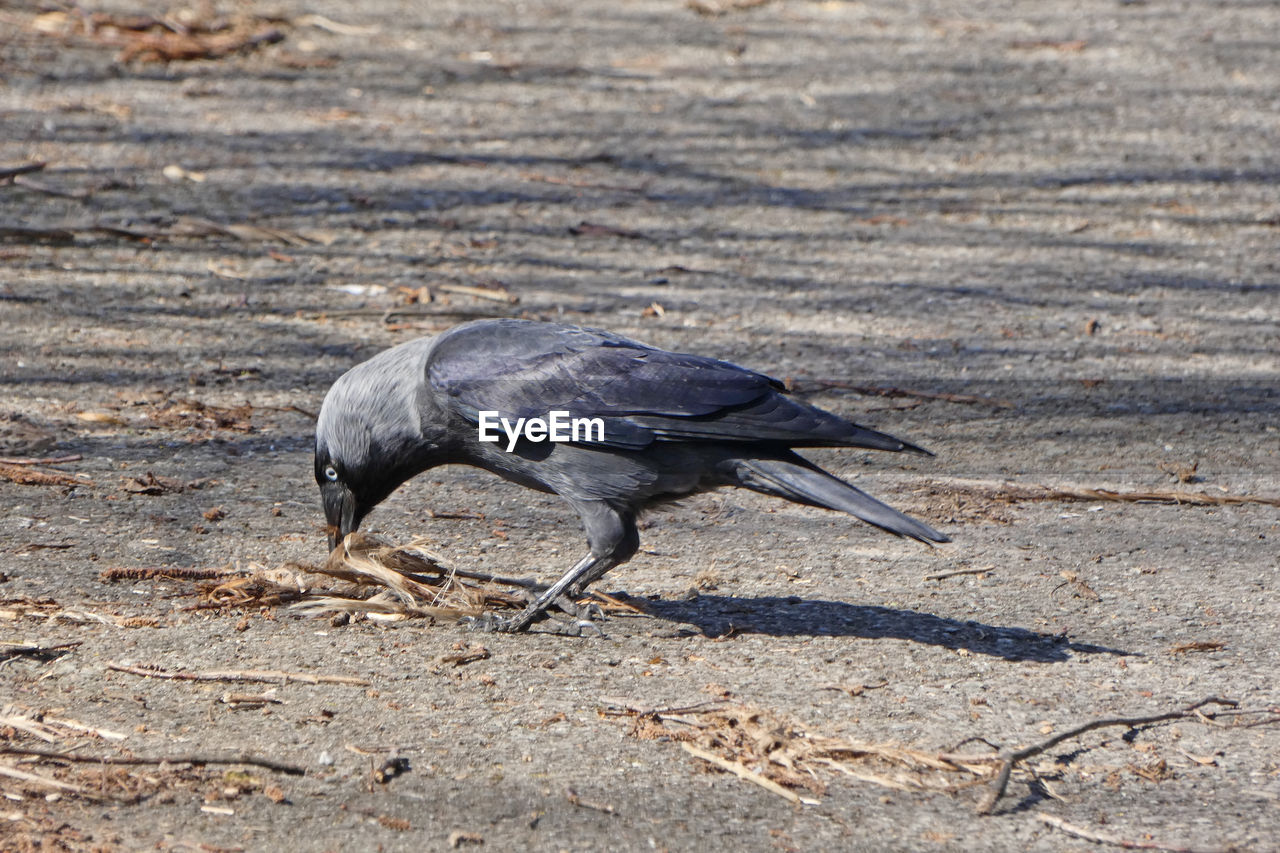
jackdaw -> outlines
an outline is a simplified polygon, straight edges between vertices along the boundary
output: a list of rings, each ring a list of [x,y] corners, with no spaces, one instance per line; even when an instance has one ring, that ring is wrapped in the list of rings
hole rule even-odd
[[[574,613],[571,601],[612,568],[628,560],[638,549],[637,515],[652,505],[728,485],[847,513],[884,530],[924,542],[949,542],[946,535],[880,502],[793,452],[793,448],[839,446],[931,454],[919,447],[793,399],[779,381],[721,360],[658,349],[602,330],[515,319],[475,321],[388,349],[340,376],[326,396],[317,423],[314,464],[333,549],[362,522],[368,512],[410,478],[435,466],[454,463],[477,466],[528,488],[560,495],[581,515],[590,552],[513,618],[490,620],[489,627],[513,632],[526,629],[553,604]],[[564,441],[536,440],[556,431],[557,418]],[[511,429],[541,419],[543,426]],[[583,429],[570,432],[565,417]]]

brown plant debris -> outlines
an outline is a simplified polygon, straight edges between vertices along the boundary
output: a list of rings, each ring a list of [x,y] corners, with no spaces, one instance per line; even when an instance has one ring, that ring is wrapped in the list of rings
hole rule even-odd
[[[1222,650],[1226,647],[1226,643],[1221,641],[1193,641],[1178,644],[1169,649],[1169,653],[1174,655],[1192,652],[1206,652]]]
[[[354,618],[386,623],[418,618],[444,622],[479,616],[488,609],[522,609],[527,605],[528,593],[541,591],[544,587],[532,580],[447,568],[418,541],[399,546],[359,532],[350,534],[322,566],[287,563],[275,569],[252,563],[247,569],[224,567],[113,567],[100,574],[103,582],[156,580],[209,581],[198,586],[199,601],[181,608],[185,611],[247,610],[291,605],[303,615],[339,619],[341,625]],[[592,592],[581,603],[593,602],[609,615],[627,614],[646,615],[642,608],[604,593]],[[148,476],[133,481],[135,489],[175,487],[180,481]],[[463,664],[482,659],[477,651],[468,651],[455,662],[447,655],[441,662]],[[27,613],[7,615],[0,601],[0,618],[16,618]],[[158,495],[162,491],[141,491]]]
[[[167,400],[163,406],[159,406],[147,412],[146,416],[151,425],[157,428],[176,429],[192,429],[210,431],[252,432],[253,428],[251,421],[253,408],[247,403],[238,406],[222,407],[209,404],[193,399]]]
[[[199,489],[208,483],[207,479],[200,479],[188,481],[170,477],[156,475],[148,470],[143,476],[124,478],[121,487],[124,491],[139,495],[158,496],[170,493],[180,493],[189,489]]]
[[[282,21],[243,15],[224,17],[208,14],[169,15],[161,18],[144,15],[119,15],[106,12],[76,13],[49,11],[35,17],[31,25],[36,32],[65,40],[77,40],[120,49],[116,60],[122,64],[136,60],[143,63],[217,59],[283,41],[286,34],[277,26]]]
[[[1099,728],[1110,727],[1123,727],[1131,729],[1179,719],[1193,719],[1213,724],[1218,716],[1257,715],[1262,719],[1251,721],[1245,725],[1280,723],[1280,713],[1273,709],[1246,711],[1239,709],[1237,701],[1216,697],[1208,697],[1181,709],[1144,716],[1132,717],[1100,718],[1071,728],[1048,739],[1024,748],[1001,752],[998,772],[977,807],[978,815],[990,815],[1005,792],[1013,769],[1020,763],[1044,752],[1063,742]],[[1228,710],[1215,712],[1202,710],[1215,705]]]
[[[820,801],[810,798],[802,797],[761,773],[754,771],[741,762],[724,758],[708,750],[704,750],[686,741],[681,743],[682,749],[694,756],[710,763],[744,780],[748,781],[782,797],[795,804],[817,805]]]
[[[1175,480],[1180,483],[1191,483],[1196,482],[1200,479],[1197,475],[1198,465],[1198,461],[1193,461],[1189,464],[1179,462],[1167,463],[1159,463],[1158,468]]]
[[[820,797],[825,790],[824,776],[837,773],[899,791],[952,793],[982,784],[988,787],[977,806],[978,814],[990,814],[1008,786],[1012,772],[1029,759],[1088,732],[1105,727],[1137,728],[1178,719],[1189,719],[1207,724],[1236,728],[1280,724],[1280,708],[1239,709],[1233,700],[1210,697],[1180,709],[1145,716],[1101,718],[1066,730],[1046,740],[1021,749],[970,754],[917,748],[893,743],[870,743],[815,733],[794,720],[761,709],[718,702],[656,708],[617,698],[602,697],[602,716],[632,719],[631,736],[638,739],[679,742],[682,748],[706,762],[796,803],[816,802],[799,795],[800,789]],[[1156,783],[1169,777],[1168,768],[1159,760],[1132,771]],[[1037,771],[1025,768],[1034,777]]]
[[[688,753],[795,803],[812,804],[818,800],[801,796],[796,790],[805,790],[818,797],[827,789],[823,776],[839,773],[896,790],[950,792],[990,777],[1000,759],[995,755],[952,755],[889,744],[874,744],[816,734],[805,730],[799,723],[768,711],[746,706],[703,703],[685,708],[638,710],[632,707],[605,710],[608,716],[630,716],[634,721],[630,735],[642,739],[678,741]],[[604,700],[615,707],[618,700]]]
[[[219,583],[202,585],[200,589],[201,602],[182,609],[189,611],[278,607],[298,601],[303,597],[304,587],[285,569],[275,572],[260,570],[250,575],[240,575]]]
[[[27,465],[0,463],[0,479],[6,480],[21,485],[56,486],[70,486],[93,485],[90,481],[76,476],[55,471],[44,471]]]
[[[479,588],[457,582],[432,554],[414,544],[398,548],[370,535],[350,533],[323,565],[314,569],[314,573],[349,583],[348,589],[308,595],[295,606],[307,615],[328,616],[341,612],[361,614],[377,621],[395,621],[411,618],[426,618],[453,621],[468,616],[479,616],[489,599]]]
[[[345,589],[304,589],[293,608],[308,615],[327,617],[345,613],[385,622],[417,618],[448,622],[478,617],[488,609],[524,609],[528,596],[500,588],[509,587],[537,592],[543,588],[534,581],[448,568],[419,541],[397,546],[360,532],[349,534],[338,549],[333,551],[324,565],[307,569],[313,577],[320,574],[327,581],[343,581],[350,585]],[[640,612],[634,607],[607,595],[593,594],[583,600],[596,602],[608,614]]]
[[[102,582],[156,580],[173,580],[194,581],[218,579],[237,573],[237,569],[225,568],[159,567],[154,568],[136,567],[113,567],[101,572],[99,578]]]
[[[65,608],[56,601],[50,598],[15,597],[17,598],[0,599],[0,620],[13,621],[25,619],[37,619],[49,624],[61,621],[83,624],[93,623],[125,626],[129,618],[103,614],[98,612]]]
[[[90,754],[85,747],[127,740],[128,735],[60,716],[50,711],[38,711],[9,705],[0,710],[0,756],[19,756],[17,764],[0,761],[0,782],[0,791],[6,798],[19,800],[34,793],[54,797],[68,795],[92,801],[137,802],[161,791],[183,786],[190,789],[200,784],[207,774],[195,772],[194,767],[221,764],[256,766],[287,774],[302,775],[302,768],[249,754],[206,754],[143,756],[127,754]],[[148,766],[145,771],[136,772],[126,769],[132,766]],[[41,742],[31,746],[30,740]]]
[[[34,618],[53,619],[62,608],[53,598],[34,599],[29,597],[16,597],[14,598],[0,599],[0,620],[16,620],[30,617]]]
[[[1060,576],[1065,580],[1054,589],[1069,587],[1072,591],[1072,596],[1096,602],[1101,601],[1101,597],[1075,572],[1067,570],[1060,572]]]
[[[1167,851],[1167,853],[1199,853],[1200,849],[1149,840],[1139,840],[1129,839],[1114,833],[1092,830],[1070,823],[1056,816],[1038,811],[1035,816],[1044,823],[1059,830],[1068,835],[1095,843],[1114,845],[1125,849]]]
[[[440,656],[436,661],[437,665],[448,664],[456,668],[472,663],[489,659],[492,655],[487,648],[481,645],[471,645],[460,643],[455,643],[453,653]]]
[[[25,457],[0,457],[0,464],[16,466],[30,466],[68,463],[82,460],[83,456],[79,454],[67,454],[54,457],[43,457],[39,458]]]

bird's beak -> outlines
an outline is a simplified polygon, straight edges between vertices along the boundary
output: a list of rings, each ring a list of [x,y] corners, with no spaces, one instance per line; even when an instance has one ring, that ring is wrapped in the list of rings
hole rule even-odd
[[[322,498],[328,530],[328,550],[333,551],[344,539],[346,535],[356,530],[361,517],[354,494],[344,485],[333,483],[322,488]]]

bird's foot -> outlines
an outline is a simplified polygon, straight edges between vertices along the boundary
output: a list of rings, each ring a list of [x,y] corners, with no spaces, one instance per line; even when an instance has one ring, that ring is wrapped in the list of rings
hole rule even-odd
[[[606,618],[601,606],[593,601],[582,603],[575,601],[567,596],[561,596],[553,602],[557,608],[567,615],[576,620],[589,622],[602,621]]]
[[[553,607],[574,620],[581,622],[591,622],[602,621],[606,618],[603,609],[595,601],[587,601],[581,604],[577,599],[581,597],[580,593],[560,595],[548,602],[547,608]],[[527,606],[525,612],[529,612],[539,597],[538,591],[527,590],[520,594],[524,597]],[[548,613],[540,611],[532,616],[535,621],[545,618],[550,618]]]
[[[508,617],[502,617],[490,611],[486,611],[476,616],[465,616],[458,621],[466,630],[484,633],[508,632],[512,629],[508,626],[512,619]]]
[[[532,603],[523,610],[511,616],[501,616],[491,611],[485,611],[475,617],[465,617],[460,621],[469,630],[488,633],[517,633],[525,631],[535,622],[550,618],[544,608],[540,608]]]
[[[490,611],[484,612],[477,616],[461,619],[462,624],[472,631],[500,633],[516,633],[525,631],[535,622],[550,618],[544,606],[540,608],[533,600],[523,611],[512,616],[500,616]],[[603,610],[594,602],[580,604],[562,596],[550,603],[570,617],[570,621],[555,633],[579,637],[591,635],[605,637],[604,633],[596,621],[604,618]]]

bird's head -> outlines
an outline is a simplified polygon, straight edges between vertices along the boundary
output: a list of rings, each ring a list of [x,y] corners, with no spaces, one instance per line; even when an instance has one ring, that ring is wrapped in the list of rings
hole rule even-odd
[[[331,551],[339,545],[346,535],[357,530],[367,513],[417,471],[403,472],[394,455],[387,452],[368,420],[366,413],[337,406],[336,412],[327,397],[317,428],[314,462],[316,481],[320,488],[328,535],[328,544]]]
[[[321,499],[325,516],[329,551],[334,550],[348,533],[355,531],[373,504],[357,497],[357,489],[364,490],[360,483],[362,477],[358,470],[350,469],[338,459],[337,455],[317,440],[315,456],[315,476],[321,491]]]
[[[444,432],[442,418],[423,416],[435,412],[429,387],[424,382],[420,357],[413,347],[415,342],[385,352],[347,372],[333,386],[326,397],[317,420],[314,466],[327,525],[329,549],[333,551],[346,535],[358,529],[366,514],[410,478],[440,461]]]

